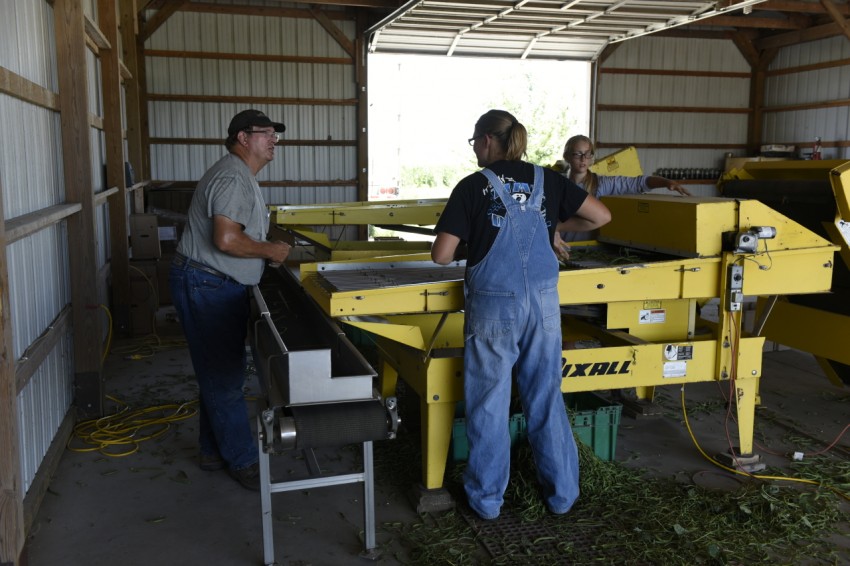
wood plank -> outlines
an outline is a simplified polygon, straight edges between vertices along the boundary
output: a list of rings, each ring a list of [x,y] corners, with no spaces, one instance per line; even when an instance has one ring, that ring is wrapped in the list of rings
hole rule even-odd
[[[717,107],[694,107],[631,105],[601,104],[597,106],[597,111],[614,111],[637,112],[691,113],[712,114],[746,114],[750,112],[751,108]]]
[[[840,28],[845,36],[850,40],[850,22],[847,21],[833,0],[821,0],[821,4],[829,14],[834,21]]]
[[[125,81],[132,78],[132,73],[121,59],[119,62],[121,78]]]
[[[95,194],[94,201],[96,206],[100,206],[104,204],[107,200],[111,196],[119,193],[119,187],[112,187],[108,189]],[[110,206],[110,217],[115,211],[114,206]],[[114,245],[113,247],[113,262],[114,260]],[[126,229],[125,231],[125,241],[126,239]],[[124,220],[126,223],[126,216]]]
[[[741,16],[714,16],[699,21],[698,25],[705,26],[715,26],[730,27],[739,29],[750,28],[778,30],[787,29],[800,29],[800,25],[796,22],[786,19],[766,17],[756,17],[752,15],[745,15]]]
[[[111,49],[111,45],[110,42],[100,29],[97,24],[87,16],[85,16],[85,24],[86,36],[100,49]]]
[[[366,55],[367,49],[364,43],[365,31],[369,25],[361,11],[358,15],[356,24],[355,73],[355,87],[358,99],[357,112],[357,149],[356,153],[357,167],[357,201],[368,201],[369,157],[368,131],[370,133],[369,120],[369,96],[367,64]],[[357,227],[359,239],[368,239],[367,226]]]
[[[817,3],[797,0],[769,0],[757,6],[758,10],[775,11],[817,14],[825,14],[826,12],[823,6]],[[843,14],[850,15],[850,5],[846,4],[842,4],[836,8]]]
[[[128,188],[128,192],[132,192],[142,190],[150,184],[150,181],[143,181],[136,183]]]
[[[842,34],[842,28],[835,22],[818,26],[814,26],[803,30],[799,30],[781,34],[774,35],[758,40],[754,42],[756,49],[763,50],[770,48],[779,48],[836,36]]]
[[[70,305],[66,305],[48,326],[46,330],[37,338],[28,347],[16,363],[15,371],[16,391],[18,395],[26,386],[32,377],[56,345],[65,335],[71,321],[72,311]]]
[[[680,77],[684,76],[714,78],[742,78],[749,79],[751,74],[740,72],[723,72],[701,71],[691,71],[675,69],[643,69],[621,68],[600,68],[600,74],[635,75],[664,76],[671,76]]]
[[[352,64],[351,58],[341,57],[326,57],[283,55],[273,55],[242,53],[232,53],[166,50],[158,49],[145,49],[145,55],[149,57],[157,57],[187,59],[222,60],[277,62],[311,63],[326,64]]]
[[[89,124],[87,82],[78,78],[87,76],[84,12],[81,3],[75,0],[55,0],[54,12],[62,151],[66,202],[81,204],[80,211],[68,217],[69,254],[71,301],[73,308],[74,343],[75,403],[86,416],[102,416],[104,399],[100,345],[102,334],[100,317],[91,316],[89,307],[100,303],[96,282],[96,218],[94,205],[91,139]]]
[[[194,102],[229,103],[240,103],[252,105],[260,104],[291,105],[334,106],[354,106],[358,103],[356,99],[325,99],[270,97],[240,96],[163,94],[149,93],[146,98],[151,101]]]
[[[124,87],[126,115],[126,127],[125,136],[127,147],[127,158],[135,174],[143,178],[149,178],[149,155],[144,154],[147,148],[144,140],[147,111],[147,106],[144,100],[145,75],[143,46],[137,39],[137,21],[136,0],[119,0],[121,40],[122,51],[124,56],[123,62],[127,67],[131,76],[125,79]],[[144,212],[144,191],[133,192],[133,212]]]
[[[5,224],[5,236],[7,244],[12,243],[59,222],[82,209],[80,203],[71,203],[51,206],[31,213],[25,214],[9,220]]]
[[[2,343],[0,345],[0,455],[0,518],[0,564],[19,564],[19,558],[24,546],[25,528],[23,509],[23,498],[21,472],[17,394],[14,366],[14,350],[12,336],[13,332],[9,293],[8,264],[6,255],[7,243],[4,216],[3,198],[0,198],[0,267],[0,314]],[[4,188],[0,185],[0,197]]]
[[[224,139],[206,138],[181,138],[159,137],[152,137],[149,141],[151,145],[224,145]],[[336,146],[349,147],[357,145],[357,140],[304,140],[282,139],[275,144],[281,146],[299,146],[322,147],[331,147]]]
[[[609,148],[618,149],[631,146],[637,148],[666,149],[747,149],[747,144],[718,144],[714,143],[704,144],[676,143],[644,143],[638,142],[624,141],[622,142],[598,142],[594,145],[598,148]]]
[[[57,97],[55,93],[45,88],[18,75],[10,70],[0,66],[0,93],[4,93],[19,99],[53,111],[58,109]]]
[[[331,21],[326,12],[314,8],[310,8],[310,12],[323,29],[325,29],[347,54],[353,58],[355,56],[354,45],[347,37],[342,30]]]
[[[765,112],[785,112],[801,110],[822,109],[840,107],[850,106],[850,99],[838,99],[840,100],[823,101],[812,103],[798,104],[778,106],[766,107],[762,110]]]
[[[264,7],[255,6],[214,4],[201,2],[191,2],[184,7],[184,11],[191,12],[209,13],[269,17],[292,18],[299,18],[312,19],[313,17],[307,9],[290,8]],[[333,11],[328,14],[331,19],[338,20],[350,20],[354,19],[350,11]]]
[[[138,37],[141,41],[145,41],[171,17],[175,13],[183,8],[190,0],[173,0],[162,5],[150,20],[145,24]]]
[[[816,63],[766,71],[765,76],[770,77],[791,74],[795,74],[809,71],[833,68],[850,65],[850,60],[849,58],[835,60]]]
[[[111,300],[113,331],[116,335],[130,336],[130,311],[131,299],[129,261],[128,200],[122,120],[122,84],[120,58],[120,48],[103,50],[101,58],[101,96],[103,107],[103,125],[106,165],[106,186],[111,188],[95,195],[95,207],[107,202],[109,223],[110,261],[113,277],[111,283]],[[115,1],[98,2],[98,19],[108,42],[117,46],[120,40],[118,31],[119,19]]]
[[[258,184],[262,187],[315,187],[338,186],[358,186],[357,179],[337,179],[333,180],[309,180],[292,181],[288,180],[272,181],[263,181]],[[179,189],[190,189],[194,190],[198,183],[198,180],[153,180],[151,183],[151,190],[155,191]]]

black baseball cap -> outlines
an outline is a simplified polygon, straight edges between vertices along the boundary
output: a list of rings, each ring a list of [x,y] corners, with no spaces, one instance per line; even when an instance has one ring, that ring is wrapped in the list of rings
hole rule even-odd
[[[250,129],[253,127],[273,127],[276,132],[285,132],[285,126],[283,123],[273,122],[266,114],[259,110],[253,109],[249,109],[240,112],[233,117],[228,128],[228,135],[232,137],[241,131]]]

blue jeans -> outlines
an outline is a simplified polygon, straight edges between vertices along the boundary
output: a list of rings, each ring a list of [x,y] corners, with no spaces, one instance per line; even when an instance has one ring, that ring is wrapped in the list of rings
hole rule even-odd
[[[172,264],[169,274],[169,283],[175,308],[183,328],[199,388],[199,441],[201,453],[207,455],[220,454],[232,470],[239,470],[250,466],[258,461],[257,441],[251,431],[243,390],[246,368],[245,344],[249,314],[248,292],[247,287],[229,278],[221,278],[186,265],[178,266]]]
[[[561,332],[559,320],[541,322],[538,305],[531,303],[531,309],[538,312],[527,324],[512,319],[510,306],[501,310],[507,316],[479,322],[474,314],[466,313],[476,331],[466,336],[464,357],[465,375],[464,389],[467,408],[467,432],[470,448],[465,484],[470,506],[483,518],[491,519],[499,515],[510,474],[510,447],[509,408],[511,393],[511,373],[515,371],[518,390],[527,423],[528,440],[532,448],[543,499],[552,513],[563,514],[569,510],[579,495],[578,453],[560,389]],[[485,303],[499,302],[504,306],[512,304],[516,297],[485,297]],[[468,302],[474,312],[481,297],[470,296]],[[557,301],[557,291],[553,290],[551,300]]]

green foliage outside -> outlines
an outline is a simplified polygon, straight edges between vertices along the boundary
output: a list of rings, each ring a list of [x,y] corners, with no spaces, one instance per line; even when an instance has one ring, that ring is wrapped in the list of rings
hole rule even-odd
[[[577,133],[578,117],[569,111],[580,93],[570,92],[556,92],[550,87],[535,82],[533,74],[527,71],[522,77],[512,76],[495,84],[490,98],[481,104],[481,109],[504,109],[513,114],[528,129],[527,161],[546,166],[554,164],[561,156],[566,138]],[[463,155],[455,154],[448,162],[408,165],[402,165],[399,182],[401,198],[445,198],[456,184],[465,176],[479,169],[471,148]],[[471,117],[469,128],[471,135],[476,117]]]

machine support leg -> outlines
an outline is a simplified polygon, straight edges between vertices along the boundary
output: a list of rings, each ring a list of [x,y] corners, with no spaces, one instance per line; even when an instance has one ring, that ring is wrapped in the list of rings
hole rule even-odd
[[[451,436],[451,429],[455,412],[455,402],[444,402],[428,403],[423,398],[421,406],[422,445],[424,449],[422,457],[424,486],[428,489],[438,489],[442,487]]]
[[[753,453],[754,418],[757,392],[758,388],[758,379],[740,379],[735,381],[737,415],[740,451],[741,455],[748,455]]]
[[[364,529],[365,551],[361,555],[362,557],[374,560],[378,558],[376,551],[375,553],[376,542],[375,531],[376,527],[375,520],[375,502],[374,479],[373,454],[373,445],[372,441],[367,441],[363,443],[363,470],[364,476],[363,480],[364,498]]]
[[[264,448],[263,437],[264,432],[263,423],[259,415],[257,419],[258,435],[259,462],[260,480],[261,502],[263,542],[264,562],[265,566],[272,566],[275,564],[274,557],[274,543],[272,525],[271,492],[271,481],[270,472],[269,455]]]

